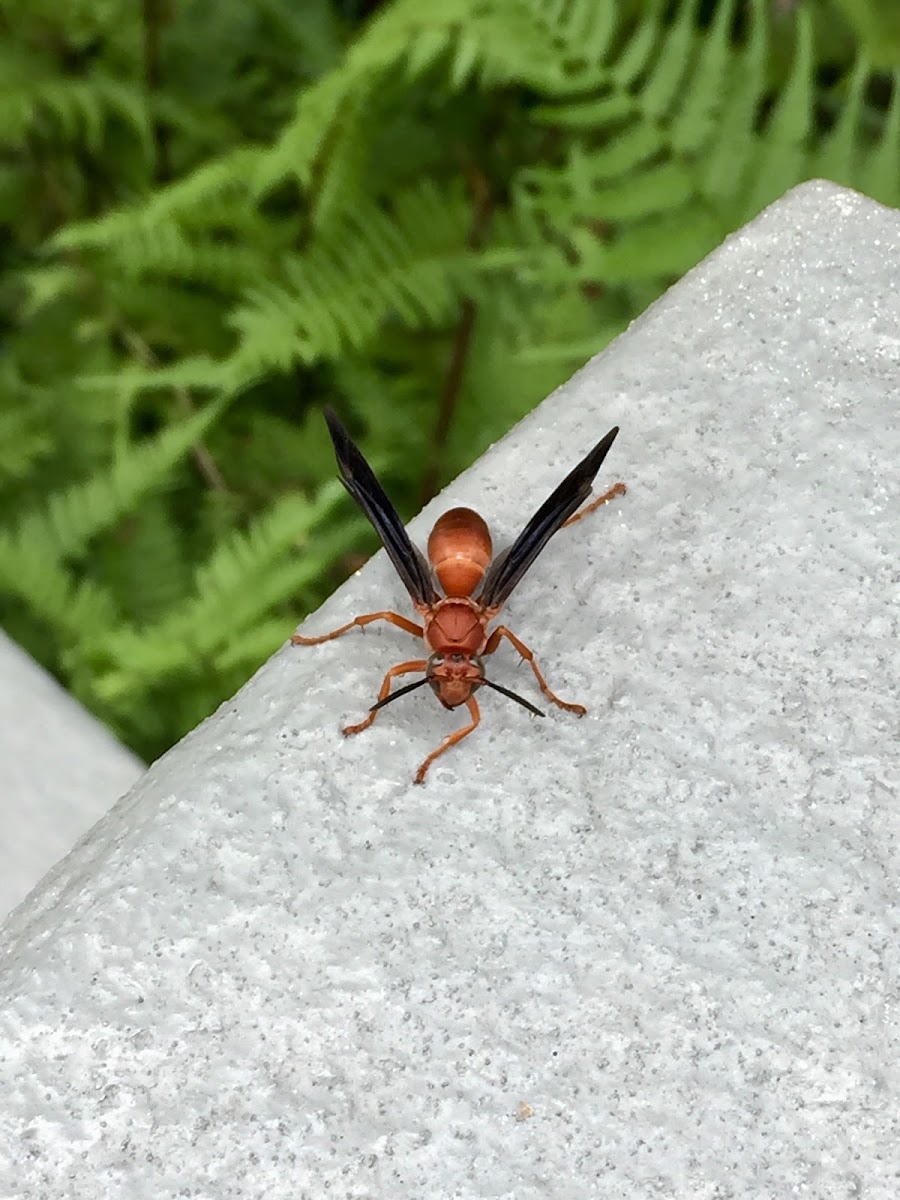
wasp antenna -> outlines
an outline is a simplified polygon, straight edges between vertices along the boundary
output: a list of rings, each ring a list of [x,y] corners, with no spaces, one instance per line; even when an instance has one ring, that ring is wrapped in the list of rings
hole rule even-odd
[[[373,713],[406,694],[417,689],[430,681],[426,676],[393,692],[383,699],[372,705],[369,711]]]
[[[480,682],[494,690],[514,700],[537,716],[544,717],[545,713],[526,700],[510,690],[487,679],[483,678]]]

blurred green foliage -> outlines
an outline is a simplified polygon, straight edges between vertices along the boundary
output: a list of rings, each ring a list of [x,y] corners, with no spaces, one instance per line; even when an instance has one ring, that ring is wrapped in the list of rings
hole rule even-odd
[[[374,544],[337,485],[320,409],[331,402],[351,425],[407,516],[733,230],[801,179],[822,175],[900,205],[900,37],[893,0],[797,4],[787,0],[393,0],[143,0],[0,0],[0,623],[141,754],[153,758],[231,693]]]

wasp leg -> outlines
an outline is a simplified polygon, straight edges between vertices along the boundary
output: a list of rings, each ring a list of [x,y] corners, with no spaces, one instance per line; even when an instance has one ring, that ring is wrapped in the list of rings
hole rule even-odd
[[[329,633],[313,637],[306,637],[297,633],[290,638],[291,645],[314,645],[334,639],[348,632],[355,627],[362,627],[378,620],[385,620],[418,637],[424,637],[423,628],[399,614],[388,611],[384,611],[356,617],[345,625]]]
[[[588,505],[568,518],[560,528],[564,528],[579,521],[602,505],[617,497],[626,493],[627,489],[625,483],[618,482],[605,493],[591,501]]]
[[[447,750],[474,731],[480,721],[480,710],[474,697],[470,697],[466,702],[472,719],[471,723],[458,730],[444,739],[436,750],[429,754],[418,769],[415,778],[415,783],[424,784],[426,774],[433,761]]]
[[[384,701],[388,696],[390,692],[391,681],[398,676],[414,672],[425,672],[427,665],[427,660],[416,660],[397,665],[389,670],[385,676],[379,693],[378,702]],[[363,721],[355,725],[349,725],[342,730],[343,734],[348,736],[361,732],[370,726],[377,715],[378,709],[373,709]]]
[[[532,651],[506,627],[501,625],[493,631],[483,651],[485,655],[493,653],[503,637],[508,639],[532,669],[539,685],[544,694],[557,706],[581,716],[587,713],[585,707],[579,704],[562,701],[551,691],[535,661]]]

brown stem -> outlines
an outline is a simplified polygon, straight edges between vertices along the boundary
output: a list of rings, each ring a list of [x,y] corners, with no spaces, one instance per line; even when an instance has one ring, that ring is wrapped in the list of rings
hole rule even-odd
[[[447,441],[463,378],[474,326],[476,307],[472,299],[466,299],[462,303],[454,337],[450,360],[442,386],[434,435],[425,472],[422,481],[421,504],[427,503],[437,492],[440,458]]]
[[[149,103],[162,86],[162,63],[160,45],[162,29],[166,23],[172,19],[170,0],[142,0],[144,38],[143,49],[144,81]],[[156,181],[164,181],[170,178],[169,143],[168,132],[158,122],[154,122],[153,133],[155,152],[154,177]]]
[[[463,380],[474,329],[477,307],[472,299],[466,298],[461,304],[448,365],[441,390],[436,423],[421,487],[421,503],[426,503],[436,494],[440,469],[440,461],[447,442]],[[468,171],[474,211],[472,228],[468,241],[469,248],[475,250],[480,247],[490,218],[492,204],[488,180],[477,165],[471,165]]]
[[[212,455],[201,442],[195,442],[191,449],[199,470],[211,488],[224,493],[228,491],[228,486]],[[134,357],[145,366],[152,367],[157,365],[157,360],[151,348],[137,332],[125,326],[121,331],[123,339]],[[188,415],[194,412],[194,407],[189,394],[185,388],[176,386],[172,389],[177,402],[184,415]]]

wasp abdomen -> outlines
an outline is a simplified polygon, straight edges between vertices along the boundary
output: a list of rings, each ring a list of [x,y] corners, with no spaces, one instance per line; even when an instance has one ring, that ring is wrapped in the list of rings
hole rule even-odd
[[[469,508],[459,507],[450,510],[438,519],[428,539],[428,555],[442,589],[447,597],[469,597],[482,579],[492,557],[492,540],[487,524],[479,514]]]

